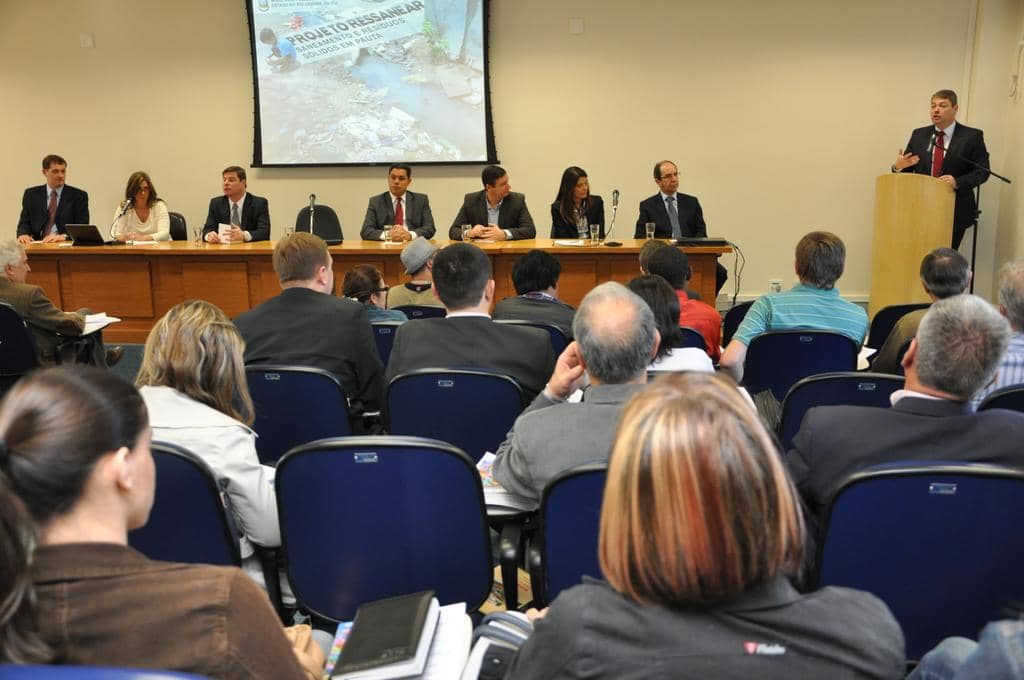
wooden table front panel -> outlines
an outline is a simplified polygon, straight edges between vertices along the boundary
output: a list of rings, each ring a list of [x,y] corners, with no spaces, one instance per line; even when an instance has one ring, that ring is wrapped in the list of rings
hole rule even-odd
[[[196,246],[189,242],[174,242],[142,247],[71,248],[37,244],[27,248],[32,269],[28,281],[42,287],[56,306],[69,311],[84,307],[122,318],[122,322],[103,331],[106,340],[116,342],[144,342],[153,323],[176,303],[189,298],[208,299],[232,318],[281,292],[272,263],[273,241],[223,246]],[[510,271],[516,259],[535,246],[550,251],[558,258],[563,268],[559,283],[560,298],[576,307],[584,295],[598,283],[613,280],[625,283],[639,274],[638,250],[644,241],[626,241],[621,249],[556,247],[549,238],[532,241],[481,244],[491,259],[496,286],[496,300],[515,294]],[[357,264],[369,264],[381,270],[390,285],[409,280],[400,261],[400,248],[376,242],[354,242],[331,247],[336,295],[341,293],[344,273]],[[700,292],[705,300],[714,301],[715,263],[719,255],[730,248],[687,249],[693,274],[690,287]]]

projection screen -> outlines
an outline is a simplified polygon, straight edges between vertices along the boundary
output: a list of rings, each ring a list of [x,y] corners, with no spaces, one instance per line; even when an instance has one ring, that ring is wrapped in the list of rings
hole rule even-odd
[[[392,162],[444,164],[496,162],[487,83],[486,0],[248,0],[256,101],[255,113],[254,166],[382,164]]]

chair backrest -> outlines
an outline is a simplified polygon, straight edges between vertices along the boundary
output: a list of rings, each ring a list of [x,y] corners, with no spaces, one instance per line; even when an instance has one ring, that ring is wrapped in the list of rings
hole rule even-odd
[[[749,301],[732,306],[726,313],[723,322],[723,346],[727,346],[732,338],[753,302]]]
[[[230,511],[226,508],[215,474],[198,456],[183,448],[169,443],[153,442],[151,449],[156,469],[156,484],[154,504],[146,525],[129,533],[129,544],[150,558],[165,561],[236,566],[241,564],[238,535]]]
[[[170,231],[171,240],[179,241],[188,240],[187,222],[183,214],[179,212],[169,211]]]
[[[397,331],[403,322],[395,321],[378,321],[371,324],[374,334],[378,354],[381,360],[382,364],[387,365]]]
[[[792,448],[792,440],[798,431],[806,411],[815,406],[844,405],[890,407],[889,395],[904,386],[904,379],[898,376],[854,371],[816,375],[801,379],[790,389],[783,402],[779,427],[779,437],[784,452]]]
[[[994,466],[966,464],[916,464],[904,466],[897,464],[862,471],[846,480],[835,494],[822,524],[817,563],[817,585],[839,585],[865,590],[875,594],[889,606],[905,633],[908,659],[918,659],[945,637],[956,635],[974,637],[988,621],[1004,618],[1024,601],[1024,582],[1020,578],[1020,566],[1024,561],[1024,535],[1018,527],[1024,513],[1024,473]]]
[[[20,376],[39,366],[34,339],[26,323],[18,312],[8,303],[0,302],[0,375]]]
[[[679,328],[682,334],[682,338],[677,347],[688,348],[695,348],[707,351],[706,342],[700,332],[693,328],[684,326]]]
[[[313,214],[312,227],[312,233],[320,237],[330,245],[335,245],[343,242],[343,233],[339,217],[333,209],[326,205],[315,205]],[[295,224],[296,231],[310,232],[310,212],[308,207],[302,207],[297,214]]]
[[[401,305],[393,308],[404,313],[410,321],[431,318],[441,318],[446,316],[447,312],[445,308],[432,306],[410,305]]]
[[[513,325],[533,327],[543,330],[548,334],[552,347],[553,353],[556,358],[565,350],[570,341],[564,332],[558,327],[552,324],[548,323],[524,320],[517,320],[505,319],[496,321],[499,323]]]
[[[287,559],[289,583],[301,607],[329,620],[351,620],[360,604],[387,597],[434,588],[441,604],[465,601],[470,611],[482,605],[492,584],[492,556],[480,475],[466,454],[443,442],[412,437],[376,436],[323,439],[294,449],[278,462],[275,482],[283,549]]]
[[[996,408],[1001,409],[1006,409],[1024,412],[1024,385],[1018,385],[1004,387],[994,391],[984,398],[978,407],[978,411]]]
[[[858,350],[856,343],[845,336],[834,332],[810,330],[792,330],[766,333],[756,337],[749,345],[744,365],[743,384],[752,395],[770,388],[780,404],[790,388],[799,380],[805,377],[824,373],[855,370]]]
[[[2,664],[0,668],[0,677],[4,680],[202,680],[206,676],[152,669],[134,669],[91,666],[55,665],[26,665]]]
[[[601,577],[597,551],[600,515],[607,470],[605,463],[578,467],[561,473],[549,482],[542,493],[539,528],[542,576],[541,583],[534,585],[534,596],[543,604],[549,603],[563,590],[578,584],[583,576]]]
[[[929,307],[931,303],[915,303],[911,304],[892,305],[884,307],[877,312],[871,322],[866,346],[875,349],[881,348],[887,338],[898,321],[909,312]]]
[[[339,379],[329,372],[313,367],[278,365],[246,365],[246,376],[255,411],[254,430],[257,434],[256,443],[258,457],[262,463],[271,464],[295,446],[319,439],[351,435],[347,398]]]
[[[387,391],[387,412],[388,433],[424,437],[449,442],[477,461],[486,452],[495,452],[524,408],[522,390],[513,378],[508,376],[479,370],[461,369],[428,368],[399,374],[390,381]]]

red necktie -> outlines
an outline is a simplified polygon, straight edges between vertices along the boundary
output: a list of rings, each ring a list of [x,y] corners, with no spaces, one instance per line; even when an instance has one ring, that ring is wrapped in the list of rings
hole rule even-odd
[[[58,196],[56,190],[51,190],[48,206],[48,220],[42,235],[44,236],[48,234],[54,225],[56,216]]]
[[[395,225],[404,225],[404,219],[403,200],[400,196],[397,200],[395,210]]]
[[[932,163],[932,177],[939,177],[941,174],[944,156],[944,152],[945,146],[943,142],[944,132],[940,130],[936,132],[935,146],[934,144]]]

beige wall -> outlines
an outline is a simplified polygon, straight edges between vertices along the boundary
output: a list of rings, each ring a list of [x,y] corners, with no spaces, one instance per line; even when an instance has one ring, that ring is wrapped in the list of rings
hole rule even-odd
[[[812,0],[720,0],[652,0],[636,3],[597,3],[580,0],[493,0],[491,4],[491,87],[497,149],[516,190],[525,192],[543,234],[562,168],[573,163],[588,169],[596,193],[623,192],[617,234],[630,235],[638,201],[655,191],[650,166],[664,156],[680,162],[684,191],[700,196],[711,233],[737,241],[748,258],[741,293],[759,294],[772,276],[792,282],[792,248],[799,236],[814,227],[834,230],[848,242],[849,260],[842,293],[863,300],[869,287],[873,185],[914,127],[927,124],[928,95],[939,87],[954,87],[963,97],[961,119],[984,128],[994,162],[1023,182],[1020,102],[1008,103],[1005,93],[1022,18],[1019,0],[869,0],[844,4]],[[219,192],[219,169],[230,163],[248,164],[252,156],[252,73],[242,0],[136,0],[56,0],[49,3],[0,3],[0,39],[5,55],[0,75],[0,121],[7,151],[1,169],[0,214],[8,216],[12,235],[23,187],[40,182],[39,159],[52,151],[69,158],[69,182],[90,191],[93,222],[105,227],[131,170],[146,169],[171,207],[185,213],[191,224],[204,218],[208,199]],[[381,168],[253,169],[249,189],[270,199],[275,236],[313,193],[339,210],[347,235],[356,236],[369,194],[385,190]],[[994,258],[1019,252],[1022,195],[987,183],[978,280],[986,280]],[[429,193],[438,224],[449,224],[465,192],[479,188],[479,167],[416,168],[413,188]],[[584,18],[584,34],[569,35],[568,18]],[[80,33],[95,35],[95,49],[79,48]]]

